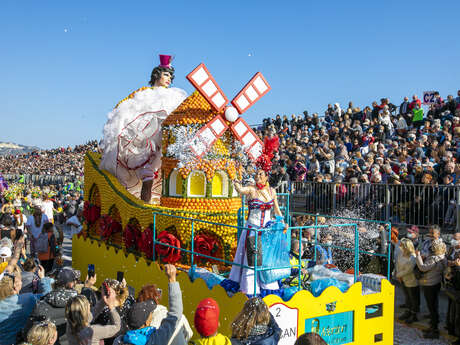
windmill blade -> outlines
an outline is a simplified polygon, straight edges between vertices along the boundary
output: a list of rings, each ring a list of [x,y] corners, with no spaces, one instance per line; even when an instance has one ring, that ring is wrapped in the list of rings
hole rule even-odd
[[[256,161],[262,153],[263,149],[263,143],[260,139],[245,121],[240,117],[233,124],[230,128],[234,135],[239,140],[242,145],[244,150],[248,155],[252,161]]]
[[[214,144],[224,133],[228,128],[228,126],[222,116],[217,115],[207,124],[201,128],[192,140],[189,146],[192,151],[197,157],[201,158]]]
[[[229,101],[208,70],[205,65],[202,63],[186,76],[186,77],[193,85],[197,90],[209,103],[215,110],[219,112],[227,105]]]
[[[253,77],[230,103],[236,108],[240,115],[247,110],[253,105],[268,92],[271,88],[266,80],[260,72],[257,72]]]

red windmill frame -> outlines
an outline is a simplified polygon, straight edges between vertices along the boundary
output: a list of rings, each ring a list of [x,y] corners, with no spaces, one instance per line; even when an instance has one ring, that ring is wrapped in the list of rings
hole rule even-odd
[[[261,140],[244,120],[240,117],[229,127],[221,114],[222,110],[227,107],[229,102],[226,96],[206,67],[202,62],[191,72],[186,77],[196,89],[208,102],[214,110],[218,113],[211,121],[201,128],[193,139],[190,145],[191,150],[197,157],[201,158],[225,132],[229,128],[241,144],[251,160],[256,161],[262,153],[263,148],[263,144]],[[243,88],[234,98],[231,103],[240,116],[246,111],[265,95],[271,88],[267,81],[260,72],[257,72]]]

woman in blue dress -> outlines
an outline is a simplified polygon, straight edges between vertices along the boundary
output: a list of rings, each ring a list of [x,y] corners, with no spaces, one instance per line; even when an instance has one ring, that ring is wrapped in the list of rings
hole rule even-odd
[[[234,263],[247,266],[254,266],[254,256],[257,256],[257,266],[260,266],[261,255],[254,254],[255,237],[258,233],[258,252],[262,247],[260,232],[255,231],[258,229],[269,227],[272,223],[272,212],[277,216],[282,216],[278,203],[276,191],[268,185],[268,176],[264,170],[259,169],[255,176],[255,185],[246,186],[244,187],[237,181],[233,181],[234,187],[240,195],[244,195],[247,197],[249,210],[246,227],[254,230],[242,230],[238,243],[234,259]],[[275,293],[279,288],[278,282],[264,283],[257,277],[256,291],[254,291],[254,270],[233,265],[229,278],[233,282],[239,284],[239,290],[248,295],[266,295],[270,293]],[[287,224],[284,228],[287,229]]]

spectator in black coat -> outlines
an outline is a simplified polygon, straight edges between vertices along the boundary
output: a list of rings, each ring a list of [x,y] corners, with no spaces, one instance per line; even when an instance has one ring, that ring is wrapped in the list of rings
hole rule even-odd
[[[404,97],[404,99],[402,103],[401,104],[400,103],[399,114],[404,115],[405,115],[410,111],[409,106],[409,101],[408,97]]]
[[[449,298],[447,315],[446,320],[446,326],[450,335],[456,335],[460,338],[460,330],[456,329],[460,322],[460,233],[456,232],[453,236],[451,243],[451,247],[447,255],[449,270],[448,274],[446,276],[446,286],[445,290],[448,297]],[[458,345],[460,342],[457,342]]]

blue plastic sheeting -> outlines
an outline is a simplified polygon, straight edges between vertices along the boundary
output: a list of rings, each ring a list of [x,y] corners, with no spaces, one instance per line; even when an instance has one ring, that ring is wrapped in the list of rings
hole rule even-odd
[[[189,272],[189,276],[192,281],[193,281],[197,278],[202,278],[205,282],[209,289],[212,289],[215,285],[219,285],[224,279],[224,278],[214,273],[202,268],[197,267],[194,265],[190,268]]]
[[[277,216],[276,221],[269,230],[262,232],[262,269],[273,268],[269,270],[261,270],[258,274],[260,280],[264,283],[271,283],[289,277],[291,273],[289,252],[291,248],[291,235],[290,230],[284,231],[285,224],[282,221],[282,217]],[[285,267],[290,266],[287,268],[281,268],[277,269],[274,267]]]
[[[340,281],[334,278],[322,278],[324,279],[319,279],[312,282],[310,286],[311,286],[311,292],[315,298],[316,297],[317,297],[321,295],[321,294],[327,287],[332,286],[336,286],[341,292],[345,292],[347,291],[349,287],[347,283],[342,281]]]

